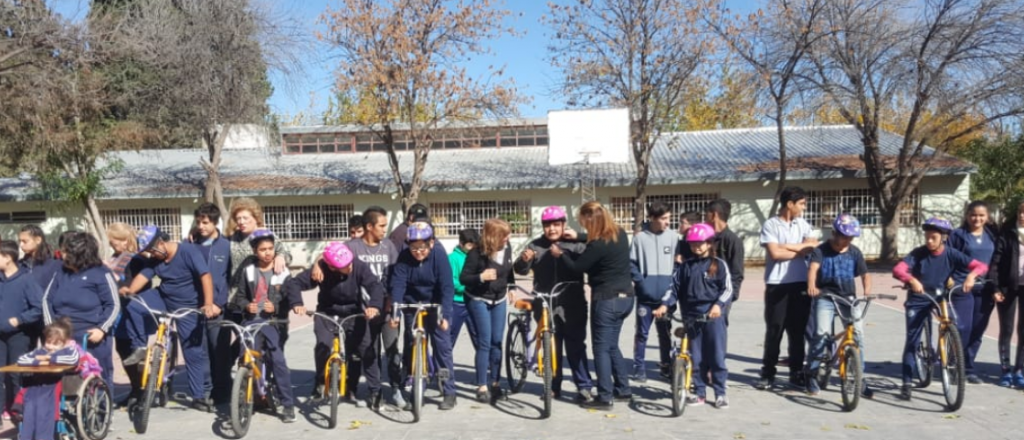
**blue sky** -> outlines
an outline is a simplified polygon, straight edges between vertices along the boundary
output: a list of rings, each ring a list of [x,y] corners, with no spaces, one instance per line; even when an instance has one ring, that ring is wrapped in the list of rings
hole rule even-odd
[[[506,37],[489,43],[494,55],[487,57],[477,57],[468,67],[471,72],[484,72],[489,65],[506,66],[506,74],[515,80],[520,93],[533,100],[519,108],[523,117],[544,117],[548,111],[565,108],[565,100],[554,91],[559,81],[559,72],[545,60],[547,45],[551,37],[538,20],[548,11],[547,0],[506,0],[506,7],[513,12],[512,24],[524,34],[518,37]],[[299,112],[314,113],[323,112],[332,89],[332,65],[328,46],[318,45],[301,72],[287,77],[277,74],[272,74],[274,93],[270,100],[272,111],[284,115],[291,115]],[[311,34],[322,26],[316,22],[329,5],[336,8],[338,1],[324,0],[263,0],[274,5],[280,12],[289,14],[297,21],[308,27]],[[89,0],[48,0],[60,14],[73,19],[84,17],[88,9]],[[756,0],[723,0],[731,9],[746,10],[756,7],[760,2]]]

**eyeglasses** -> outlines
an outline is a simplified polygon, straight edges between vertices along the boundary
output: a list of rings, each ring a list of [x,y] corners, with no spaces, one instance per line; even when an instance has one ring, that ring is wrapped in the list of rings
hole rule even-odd
[[[420,247],[411,247],[409,248],[411,252],[418,253],[424,253],[430,249],[428,246],[424,246]]]

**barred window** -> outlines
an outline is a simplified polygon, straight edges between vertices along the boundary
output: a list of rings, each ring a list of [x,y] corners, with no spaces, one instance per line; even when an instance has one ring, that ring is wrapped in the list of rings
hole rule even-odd
[[[834,218],[839,214],[848,213],[856,217],[862,226],[876,226],[881,225],[881,217],[869,189],[845,189],[841,190],[830,190],[808,191],[807,206],[804,217],[813,227],[821,229],[829,229]],[[919,195],[916,191],[911,194],[900,208],[898,213],[901,225],[911,226],[920,224],[920,210]]]
[[[45,211],[23,211],[21,212],[12,212],[0,213],[0,224],[39,224],[44,222],[48,219]]]
[[[347,224],[354,211],[353,205],[312,205],[290,206],[264,206],[265,224],[279,239],[289,241],[317,241],[346,239],[349,237]]]
[[[695,211],[703,213],[705,206],[710,202],[720,197],[718,193],[706,193],[702,194],[662,195],[647,195],[647,203],[662,202],[670,208],[671,215],[670,228],[678,230],[679,222],[679,214],[688,211]],[[611,201],[611,209],[618,225],[626,230],[632,230],[633,222],[634,197],[614,197]]]
[[[429,209],[436,236],[440,238],[446,238],[457,237],[460,230],[465,229],[474,229],[481,231],[486,220],[490,218],[499,218],[506,221],[510,224],[513,236],[528,236],[530,232],[530,210],[531,206],[529,200],[514,200],[512,201],[472,201],[431,203]]]
[[[178,240],[183,237],[182,232],[181,213],[179,208],[133,208],[131,209],[111,209],[101,210],[100,214],[104,224],[109,224],[117,222],[125,223],[133,227],[137,230],[146,225],[154,225],[158,227],[173,240]]]

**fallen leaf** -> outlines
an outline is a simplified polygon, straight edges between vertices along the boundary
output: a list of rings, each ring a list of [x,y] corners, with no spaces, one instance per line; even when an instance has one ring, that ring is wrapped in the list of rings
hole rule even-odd
[[[625,427],[624,432],[633,432],[633,429],[631,428],[626,428]]]
[[[831,428],[828,426],[821,426],[820,429],[822,431],[831,431]]]
[[[587,409],[588,413],[596,413],[599,412],[595,409]]]
[[[769,421],[763,421],[762,420],[761,425],[766,426],[768,426],[772,423]]]
[[[615,418],[616,416],[616,414],[605,414],[604,418]]]
[[[942,417],[945,419],[953,420],[961,418],[962,417],[958,414],[947,414]]]
[[[869,426],[864,425],[854,424],[847,424],[843,427],[847,429],[864,430],[870,430]]]
[[[360,421],[352,421],[349,426],[348,429],[349,430],[355,430],[360,428],[362,424]]]
[[[734,439],[741,440],[746,438],[745,434],[741,433],[735,433],[733,437]]]

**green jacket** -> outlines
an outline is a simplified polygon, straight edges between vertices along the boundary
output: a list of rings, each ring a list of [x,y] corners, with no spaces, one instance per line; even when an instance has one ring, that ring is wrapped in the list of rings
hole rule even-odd
[[[453,275],[455,291],[454,301],[458,303],[464,303],[464,294],[466,290],[465,286],[460,282],[459,278],[465,263],[467,255],[461,246],[457,246],[453,252],[449,254],[449,260]]]

